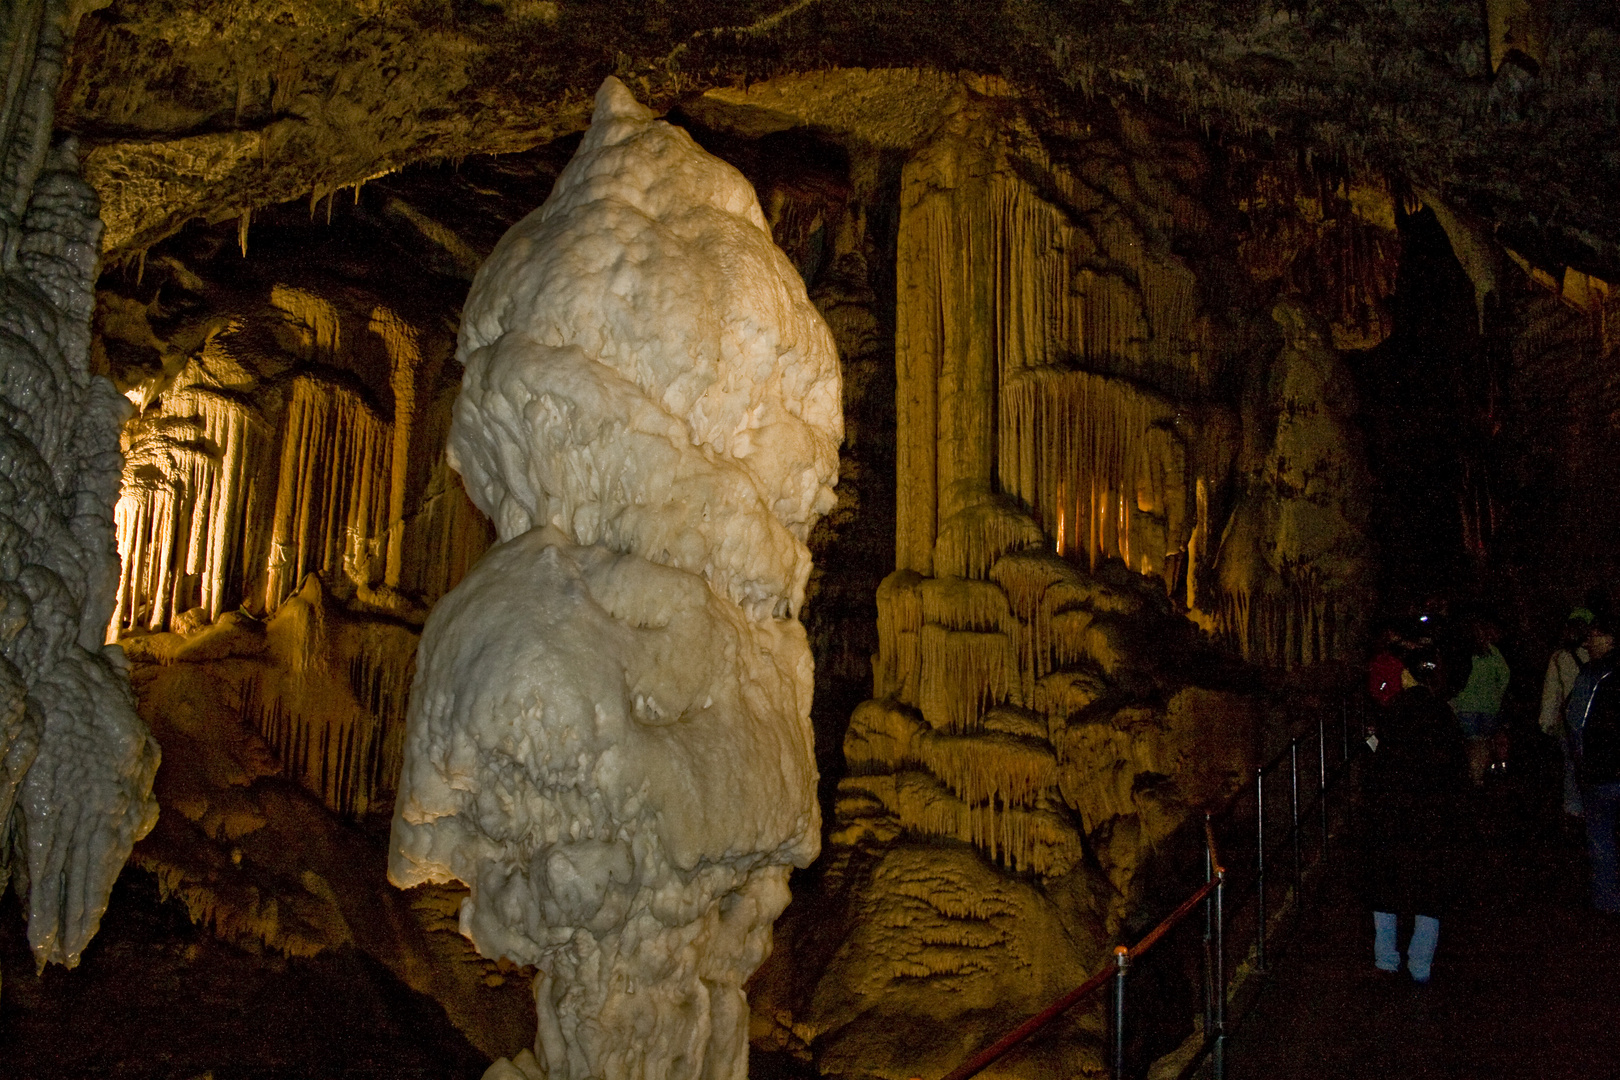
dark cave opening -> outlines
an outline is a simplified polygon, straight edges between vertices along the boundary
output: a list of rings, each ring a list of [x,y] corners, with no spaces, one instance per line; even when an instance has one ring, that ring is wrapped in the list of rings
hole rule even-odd
[[[1468,486],[1488,448],[1482,406],[1489,406],[1488,382],[1473,289],[1432,210],[1396,215],[1404,246],[1390,307],[1395,328],[1382,344],[1361,354],[1355,366],[1370,470],[1376,478],[1372,511],[1373,533],[1382,555],[1382,603],[1391,612],[1410,612],[1440,595],[1449,596],[1477,587],[1480,549],[1469,547]]]

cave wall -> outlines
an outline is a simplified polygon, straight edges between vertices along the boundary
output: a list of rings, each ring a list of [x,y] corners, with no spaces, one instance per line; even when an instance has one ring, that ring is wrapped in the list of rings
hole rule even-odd
[[[832,1075],[938,1071],[1094,970],[1109,942],[1152,905],[1153,884],[1196,807],[1218,804],[1261,752],[1265,705],[1235,692],[1222,655],[1277,669],[1333,665],[1355,655],[1372,590],[1366,475],[1344,350],[1385,336],[1398,242],[1389,189],[1381,180],[1228,150],[1123,102],[1061,113],[995,80],[966,80],[919,137],[900,170],[895,265],[895,570],[879,585],[871,696],[850,718],[815,906],[794,907],[778,928],[780,953],[754,981],[756,1045],[808,1059]],[[1085,1019],[1011,1068],[1033,1075],[1074,1060],[1100,1059],[1100,1031]]]
[[[777,957],[755,980],[755,1043],[843,1073],[875,1055],[905,1070],[940,1021],[986,1034],[1074,980],[1151,900],[1156,873],[1195,808],[1219,800],[1262,748],[1268,714],[1230,669],[1233,658],[1280,670],[1336,665],[1353,654],[1368,592],[1364,475],[1340,353],[1383,339],[1398,247],[1389,186],[1378,176],[1218,142],[1122,100],[1074,111],[998,79],[839,71],[693,97],[675,116],[752,180],[776,240],[795,264],[840,347],[847,424],[837,505],[815,532],[805,619],[817,665],[816,744],[832,847],[780,929]],[[289,800],[309,799],[353,820],[389,807],[421,617],[489,543],[441,449],[460,371],[448,361],[460,295],[503,227],[538,202],[575,143],[563,138],[534,151],[398,173],[347,192],[190,229],[108,269],[97,297],[98,358],[139,411],[125,426],[118,609],[109,631],[134,659],[144,716],[181,757],[158,780],[171,815],[135,859],[223,935],[298,954],[357,941],[406,971],[408,957],[456,955],[427,931],[385,941],[353,933],[361,903],[325,868],[312,886],[272,855]],[[453,983],[431,987],[482,1048],[509,1056],[523,1017],[512,998]],[[1081,1024],[1060,1051],[1095,1054],[1097,1033]],[[399,917],[422,930],[442,897]],[[184,704],[203,679],[212,685],[205,708]]]

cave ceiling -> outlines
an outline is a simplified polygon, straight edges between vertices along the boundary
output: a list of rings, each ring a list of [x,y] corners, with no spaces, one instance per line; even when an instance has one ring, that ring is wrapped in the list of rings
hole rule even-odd
[[[84,0],[58,105],[58,126],[81,137],[88,177],[103,197],[107,256],[126,259],[196,218],[220,222],[275,203],[321,196],[418,162],[524,150],[585,127],[591,94],[605,74],[618,74],[657,109],[731,106],[764,126],[808,123],[869,144],[906,145],[935,111],[942,78],[990,76],[1059,110],[1099,97],[1127,95],[1222,140],[1263,142],[1300,157],[1383,171],[1424,196],[1491,223],[1502,240],[1549,265],[1566,263],[1612,278],[1620,267],[1620,143],[1615,138],[1620,71],[1620,8],[1609,0],[1350,0],[1307,3],[1085,0],[790,0]],[[1523,47],[1506,53],[1503,26]]]

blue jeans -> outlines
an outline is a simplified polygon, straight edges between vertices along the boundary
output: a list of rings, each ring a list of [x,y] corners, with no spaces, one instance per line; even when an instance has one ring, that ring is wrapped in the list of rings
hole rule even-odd
[[[1414,981],[1425,984],[1430,978],[1432,962],[1438,941],[1439,921],[1435,918],[1419,914],[1414,921],[1414,929],[1408,945],[1407,956],[1408,971]],[[1399,970],[1400,956],[1397,940],[1397,914],[1384,912],[1374,912],[1375,938],[1374,944],[1375,964],[1380,970],[1393,973]]]
[[[1566,815],[1581,817],[1584,811],[1574,752],[1566,738],[1563,742],[1564,760],[1564,778],[1563,811]]]
[[[1620,782],[1584,787],[1583,798],[1592,880],[1592,902],[1600,912],[1620,913],[1620,868],[1617,864],[1617,855],[1615,825],[1620,808]]]

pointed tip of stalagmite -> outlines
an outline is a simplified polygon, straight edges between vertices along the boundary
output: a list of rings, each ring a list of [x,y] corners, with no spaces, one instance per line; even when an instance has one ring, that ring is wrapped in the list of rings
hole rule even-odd
[[[593,124],[615,119],[647,121],[653,119],[654,113],[639,102],[627,87],[615,76],[607,76],[595,95],[595,107],[592,119]]]

